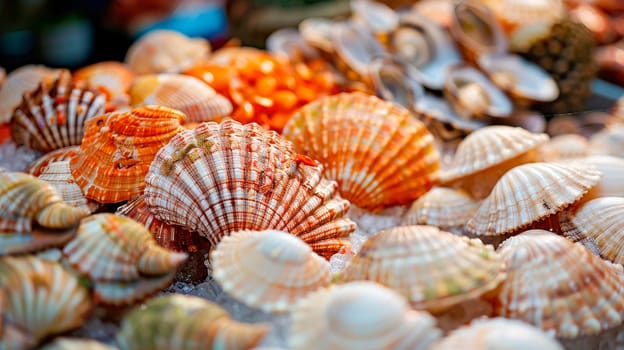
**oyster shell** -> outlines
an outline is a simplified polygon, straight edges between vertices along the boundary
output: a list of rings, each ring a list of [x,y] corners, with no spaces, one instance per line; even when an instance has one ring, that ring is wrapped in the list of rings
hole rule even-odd
[[[334,21],[324,18],[307,18],[300,22],[298,29],[302,37],[306,43],[326,54],[334,54],[334,47],[332,41],[332,33],[335,27]]]
[[[41,173],[38,178],[45,181],[54,186],[58,193],[62,198],[65,203],[74,207],[80,208],[92,213],[100,208],[100,204],[86,198],[82,190],[76,183],[71,172],[69,160],[65,160],[61,161],[55,161],[48,163]]]
[[[369,66],[373,59],[386,55],[386,51],[372,34],[365,28],[353,22],[340,22],[335,24],[331,32],[331,37],[333,48],[337,59],[336,66],[348,79],[353,80],[361,81],[368,85],[372,85],[369,79]]]
[[[0,124],[9,123],[15,109],[19,106],[23,99],[23,94],[34,91],[43,83],[47,84],[53,81],[58,75],[59,70],[50,68],[40,65],[25,65],[11,72],[7,75],[6,79],[0,88]]]
[[[69,338],[65,337],[59,337],[49,344],[41,348],[41,350],[115,350],[116,348],[107,345],[90,339]]]
[[[396,103],[411,111],[413,110],[416,103],[424,94],[424,90],[421,85],[406,75],[405,67],[401,62],[391,56],[377,57],[371,61],[368,68],[371,81],[374,88],[378,96],[387,101],[391,101]]]
[[[50,152],[43,155],[37,159],[29,165],[25,172],[37,177],[45,170],[49,163],[59,161],[68,160],[76,154],[79,150],[79,146],[70,146],[68,147],[64,147]]]
[[[434,187],[413,203],[405,215],[403,222],[406,225],[430,225],[438,227],[445,230],[454,230],[461,229],[475,213],[479,207],[480,201],[471,198],[469,194],[463,190],[440,187]]]
[[[92,86],[96,87],[107,95],[107,99],[111,104],[110,108],[119,108],[128,106],[130,103],[128,92],[131,85],[136,76],[134,72],[125,64],[117,61],[100,62],[83,67],[77,70],[73,74],[73,81],[86,81]]]

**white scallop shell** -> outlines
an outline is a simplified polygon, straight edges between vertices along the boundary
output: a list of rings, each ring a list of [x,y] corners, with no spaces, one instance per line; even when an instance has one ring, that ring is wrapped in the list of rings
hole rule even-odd
[[[404,217],[403,223],[407,225],[432,225],[443,229],[464,226],[474,214],[480,205],[480,201],[473,199],[464,190],[439,187],[434,187],[428,192],[413,203]]]

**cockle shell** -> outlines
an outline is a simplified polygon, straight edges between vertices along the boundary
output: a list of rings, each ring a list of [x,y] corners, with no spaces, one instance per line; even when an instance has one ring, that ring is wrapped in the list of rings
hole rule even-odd
[[[313,252],[311,248],[300,239],[285,232],[273,230],[263,231],[244,231],[233,233],[229,236],[223,238],[211,255],[213,270],[212,276],[223,288],[226,292],[250,306],[258,308],[266,312],[285,312],[290,311],[296,302],[310,293],[316,290],[329,285],[331,281],[331,274],[329,264],[326,260]]]
[[[259,342],[270,329],[264,324],[248,324],[240,323],[231,319],[226,310],[215,304],[201,298],[187,295],[172,294],[154,299],[130,312],[123,320],[119,331],[116,336],[117,342],[122,350],[167,350],[171,349],[184,350],[217,349],[240,350],[250,349]]]
[[[91,309],[91,303],[88,290],[81,282],[78,277],[70,273],[59,263],[41,259],[31,256],[7,257],[0,258],[0,288],[5,290],[7,302],[4,316],[6,320],[24,330],[38,342],[50,335],[64,332],[79,327],[86,320]],[[0,347],[2,344],[2,338],[0,334]]]
[[[397,292],[372,282],[359,281],[341,285],[334,285],[311,294],[297,304],[293,312],[293,321],[291,334],[288,340],[289,346],[295,350],[330,349],[338,350],[359,349],[379,350],[384,349],[426,349],[442,336],[442,332],[435,326],[436,320],[426,312],[411,310],[404,297]]]
[[[71,172],[76,182],[84,192],[86,197],[101,203],[115,203],[130,199],[142,193],[145,184],[144,179],[150,165],[158,150],[165,145],[175,135],[184,129],[180,124],[185,121],[185,115],[179,111],[160,106],[143,106],[124,112],[115,112],[99,116],[88,121],[85,127],[85,135],[79,151],[70,161]]]
[[[187,122],[219,121],[232,113],[233,107],[230,101],[224,96],[219,94],[211,87],[195,77],[179,74],[157,74],[140,76],[135,80],[129,90],[132,106],[147,105],[160,105],[179,110],[187,115]]]
[[[292,145],[276,133],[265,129],[254,123],[243,125],[231,119],[220,123],[208,122],[200,124],[197,128],[181,132],[158,152],[145,179],[147,185],[144,192],[145,201],[157,218],[169,224],[179,225],[190,231],[197,232],[208,239],[214,247],[225,236],[234,231],[275,229],[288,232],[299,237],[320,254],[327,258],[348,244],[346,238],[355,228],[355,224],[345,217],[350,203],[337,195],[337,184],[321,177],[323,167],[307,157],[296,154]]]
[[[11,135],[16,144],[23,144],[33,149],[46,153],[64,147],[77,145],[81,143],[84,133],[84,126],[86,121],[104,112],[105,96],[98,91],[89,87],[83,82],[72,83],[71,74],[68,70],[61,70],[56,80],[50,85],[42,83],[36,91],[25,93],[22,103],[15,109],[11,122]]]
[[[602,176],[599,183],[588,192],[581,200],[586,201],[600,197],[624,197],[624,158],[605,155],[595,155],[576,159],[574,160],[586,164],[590,164],[596,167],[602,174]]]
[[[79,150],[79,146],[70,146],[68,147],[64,147],[50,152],[43,155],[37,159],[29,165],[25,172],[37,177],[45,170],[49,163],[71,159]]]
[[[286,125],[283,134],[285,138],[292,141],[297,151],[321,162],[325,168],[325,176],[338,182],[341,195],[359,207],[375,210],[394,205],[410,203],[438,183],[440,172],[439,155],[435,147],[433,137],[422,123],[414,118],[408,111],[395,103],[384,101],[374,96],[360,93],[343,93],[336,95],[320,98],[298,110]]]
[[[107,99],[113,106],[118,107],[128,106],[130,102],[128,93],[130,86],[134,80],[136,75],[126,64],[115,61],[105,61],[96,63],[76,70],[73,74],[74,81],[85,81],[103,92],[107,95]]]
[[[581,246],[575,244],[562,237],[543,230],[531,230],[517,236],[512,237],[503,243],[500,250],[501,256],[507,265],[507,277],[503,283],[498,297],[497,314],[509,318],[519,319],[534,325],[559,338],[574,338],[584,335],[596,334],[621,324],[624,317],[624,273],[614,265],[602,260]]]
[[[107,345],[90,339],[69,338],[63,337],[57,338],[51,343],[40,349],[43,350],[115,350],[116,348]]]
[[[586,193],[600,181],[600,172],[590,165],[538,162],[518,166],[505,173],[496,184],[490,195],[483,201],[476,214],[467,224],[467,230],[479,236],[496,236],[514,232],[542,219],[559,212],[580,199]]]
[[[25,93],[35,91],[43,81],[46,84],[51,82],[57,77],[59,70],[50,68],[40,65],[25,65],[13,71],[8,75],[6,80],[0,89],[0,124],[6,123],[10,121],[14,111],[21,103]]]
[[[393,289],[406,297],[413,307],[438,313],[464,301],[478,297],[495,288],[504,277],[502,263],[491,245],[485,245],[477,239],[470,239],[441,231],[435,226],[402,226],[380,231],[364,243],[361,249],[340,274],[340,281],[369,280],[374,281]]]
[[[62,197],[63,201],[69,205],[86,210],[91,213],[100,208],[100,204],[86,198],[81,188],[76,184],[71,172],[69,160],[51,162],[47,165],[38,177],[38,178],[47,182],[56,188],[58,194]]]
[[[93,284],[96,301],[105,304],[130,304],[158,291],[173,279],[177,267],[183,263],[188,256],[184,253],[177,253],[169,251],[159,246],[150,233],[143,225],[129,218],[107,213],[102,213],[90,216],[82,220],[76,237],[63,248],[63,254],[68,263],[75,269],[88,278]],[[115,285],[119,285],[119,290],[124,290],[123,299],[108,299],[110,290]],[[136,295],[126,295],[126,290],[132,282],[138,290]],[[143,279],[147,285],[157,284],[150,290],[144,290],[140,287]],[[99,289],[102,282],[102,290]]]
[[[440,187],[434,187],[413,203],[404,217],[403,223],[407,225],[417,225],[422,224],[435,226],[444,229],[463,227],[479,208],[480,201],[473,199],[465,190]]]

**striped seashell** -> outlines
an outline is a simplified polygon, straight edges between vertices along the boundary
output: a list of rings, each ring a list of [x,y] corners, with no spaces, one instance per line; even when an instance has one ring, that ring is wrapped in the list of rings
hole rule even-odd
[[[467,230],[479,236],[497,236],[511,233],[527,227],[531,224],[557,213],[579,200],[586,193],[599,182],[601,174],[593,166],[577,164],[549,163],[538,162],[517,166],[506,173],[496,184],[492,192],[482,203],[475,215],[467,224]]]
[[[500,177],[513,167],[538,160],[537,148],[549,139],[546,134],[535,134],[519,127],[502,126],[497,125],[482,128],[468,135],[459,145],[449,168],[442,176],[442,183],[449,186],[465,188],[474,198],[481,199],[486,198]]]
[[[462,228],[474,214],[480,205],[480,201],[471,198],[464,190],[439,187],[434,187],[413,203],[404,217],[403,222],[406,225],[430,225],[438,227],[442,229]]]
[[[79,146],[70,146],[68,147],[64,147],[50,152],[43,155],[37,159],[29,165],[25,172],[37,177],[45,170],[49,163],[71,159],[79,150]]]
[[[602,174],[602,176],[598,184],[589,191],[582,199],[582,201],[587,201],[595,198],[604,197],[624,197],[624,159],[617,157],[605,155],[595,155],[576,159],[574,160],[584,164],[590,164],[597,168]]]
[[[208,122],[200,124],[197,128],[179,133],[156,156],[145,179],[146,185],[144,193],[146,203],[159,220],[184,227],[188,231],[197,232],[208,239],[214,247],[224,237],[235,231],[275,229],[294,234],[310,245],[317,253],[327,258],[348,244],[347,236],[355,230],[355,224],[345,216],[350,203],[338,196],[336,183],[320,177],[324,168],[311,159],[296,154],[291,144],[274,132],[265,130],[255,123],[243,125],[231,119],[220,123]]]
[[[211,87],[195,77],[179,74],[157,74],[140,76],[136,79],[129,90],[132,106],[155,104],[179,110],[187,115],[188,122],[219,121],[232,113],[233,109],[232,103],[224,96],[218,93]]]
[[[84,134],[84,126],[86,121],[104,112],[105,96],[98,91],[89,87],[84,83],[72,83],[71,74],[68,70],[61,70],[53,84],[42,83],[39,88],[31,93],[25,93],[22,103],[16,108],[11,121],[11,135],[16,144],[23,144],[31,148],[45,153],[68,146],[80,145]]]
[[[71,172],[76,182],[84,192],[86,197],[101,203],[115,203],[131,199],[141,194],[145,185],[144,178],[153,159],[160,148],[167,144],[170,139],[184,128],[179,125],[185,121],[185,115],[179,111],[160,106],[143,106],[124,112],[115,112],[99,116],[88,121],[85,127],[85,135],[79,151],[70,161]]]
[[[621,325],[624,318],[624,274],[621,269],[599,258],[584,248],[562,237],[544,230],[531,230],[517,236],[512,237],[503,243],[500,250],[502,259],[506,264],[507,277],[503,283],[498,297],[496,313],[500,316],[517,319],[530,323],[559,338],[575,338],[579,336],[596,334],[613,327]]]
[[[94,201],[87,199],[81,189],[76,183],[71,172],[69,160],[64,160],[62,161],[56,161],[48,163],[41,173],[38,178],[47,182],[55,188],[65,203],[74,207],[80,208],[92,213],[101,207],[101,205]]]
[[[59,263],[40,259],[33,256],[25,256],[21,257],[6,257],[0,258],[0,288],[6,292],[7,307],[5,311],[5,319],[23,330],[38,343],[49,335],[61,333],[81,326],[86,320],[91,309],[91,303],[88,290],[80,281],[78,277],[70,273]]]
[[[240,350],[253,348],[268,332],[269,328],[263,324],[245,324],[232,320],[226,310],[213,303],[201,298],[187,295],[173,294],[154,299],[128,313],[122,322],[121,327],[116,337],[117,342],[121,350],[167,350],[171,349],[184,350],[217,349]]]
[[[59,70],[50,68],[40,65],[25,65],[11,72],[6,78],[0,89],[0,124],[9,123],[14,111],[22,102],[24,94],[30,92],[34,91],[39,87],[42,82],[48,83],[53,81],[58,74]]]
[[[41,350],[115,350],[116,348],[107,345],[90,339],[69,338],[65,337],[59,337],[44,347],[41,348]]]
[[[411,310],[404,297],[397,292],[372,282],[359,281],[341,285],[334,285],[311,294],[296,305],[292,315],[292,329],[288,340],[289,346],[293,349],[332,349],[337,350],[360,349],[415,349],[427,349],[442,336],[442,331],[435,327],[436,320],[426,312]]]
[[[130,99],[128,93],[130,86],[135,78],[135,74],[126,64],[115,61],[100,62],[83,67],[77,70],[73,74],[73,81],[85,81],[107,95],[107,100],[114,108],[124,107],[130,105]]]
[[[225,291],[237,299],[252,307],[258,308],[266,312],[289,312],[296,302],[310,293],[318,289],[329,285],[331,281],[331,274],[328,262],[314,253],[308,245],[300,239],[285,232],[273,230],[263,231],[240,231],[223,238],[216,248],[211,253],[211,260],[213,268],[213,277],[222,287]]]
[[[497,287],[504,278],[502,271],[504,267],[492,246],[484,245],[480,240],[457,236],[440,230],[433,226],[415,226],[396,227],[378,232],[364,243],[361,249],[340,274],[339,278],[343,281],[370,280],[391,288],[405,296],[414,308],[426,310],[437,314],[465,301],[479,297]]]
[[[426,192],[439,181],[440,173],[439,154],[435,147],[433,137],[422,123],[414,118],[407,110],[394,103],[384,101],[374,96],[360,93],[343,93],[336,95],[320,98],[298,110],[286,125],[283,134],[286,139],[293,141],[296,150],[321,162],[326,169],[324,175],[338,182],[341,195],[359,207],[371,210],[379,210],[385,207],[410,203]]]
[[[109,300],[105,298],[105,294],[100,293],[100,281],[105,287],[113,283],[118,284],[126,288],[125,282],[140,282],[134,284],[138,287],[144,278],[149,285],[150,277],[154,277],[154,281],[167,280],[171,281],[176,270],[187,258],[187,254],[171,252],[159,246],[144,226],[129,218],[107,213],[103,213],[90,216],[82,220],[76,237],[63,248],[63,254],[68,263],[92,282],[95,292],[96,299],[103,304],[129,304],[138,300],[134,298],[127,300]],[[159,285],[152,293],[156,292],[164,285]]]
[[[31,349],[35,348],[37,341],[23,329],[10,323],[10,322],[4,320],[7,312],[7,293],[0,287],[0,349]]]
[[[546,143],[541,146],[540,153],[543,160],[548,161],[554,161],[589,156],[589,142],[587,138],[578,134],[562,134],[553,137]]]

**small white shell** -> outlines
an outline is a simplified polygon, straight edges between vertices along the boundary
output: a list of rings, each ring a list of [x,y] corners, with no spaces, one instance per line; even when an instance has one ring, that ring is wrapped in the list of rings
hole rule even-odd
[[[480,201],[473,199],[464,190],[439,187],[434,187],[412,204],[405,217],[403,223],[409,225],[423,224],[436,226],[442,228],[460,227],[466,224],[476,211],[480,205]]]

